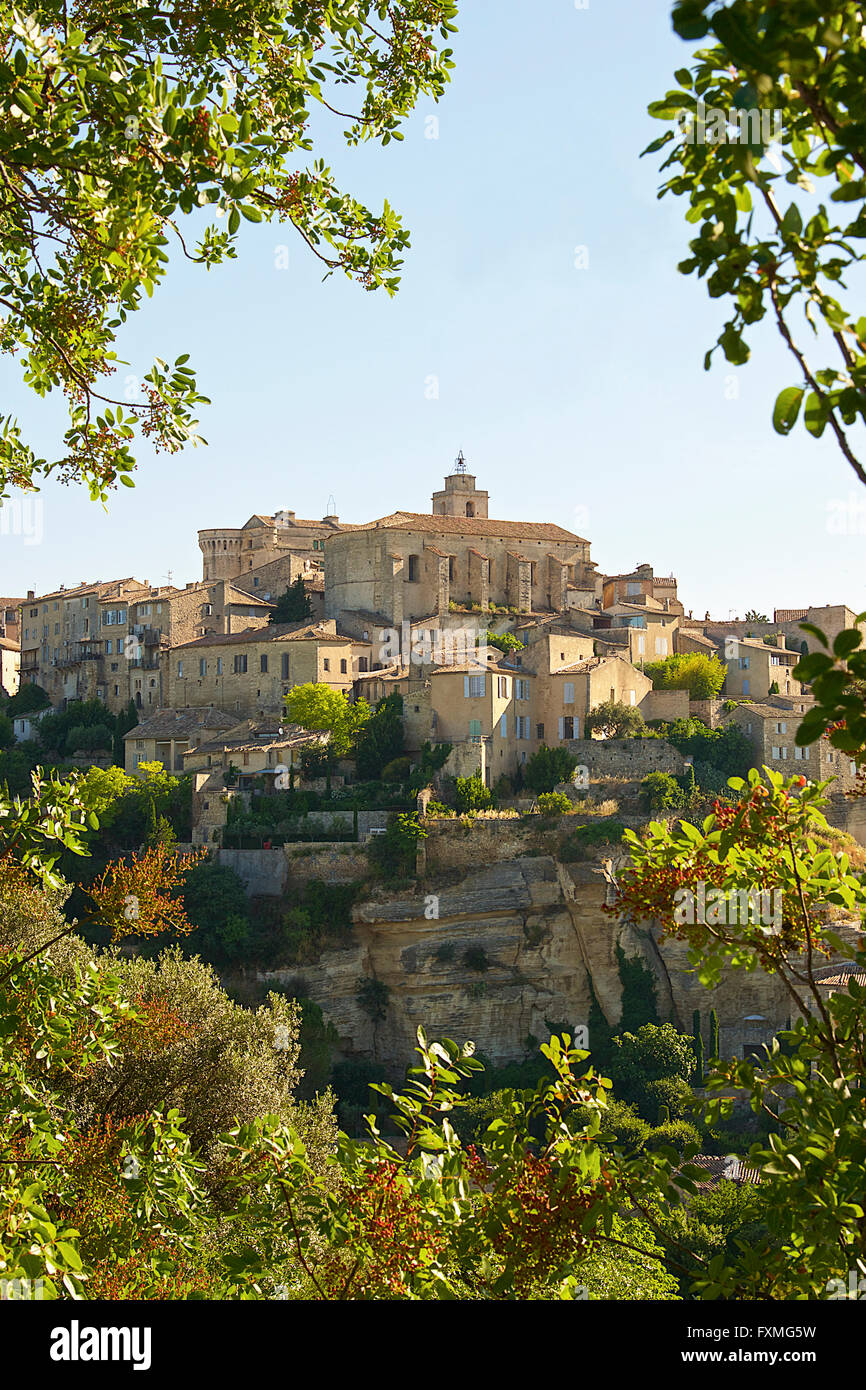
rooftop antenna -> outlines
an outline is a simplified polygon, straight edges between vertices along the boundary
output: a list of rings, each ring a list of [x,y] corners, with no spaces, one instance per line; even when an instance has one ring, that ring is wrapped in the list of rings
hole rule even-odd
[[[172,586],[173,574],[172,570],[169,570],[164,577],[165,577],[168,586]]]
[[[461,449],[458,454],[455,464],[455,472],[458,473],[465,474],[466,470],[466,461],[462,449]]]
[[[325,516],[336,516],[337,514],[335,498],[333,494],[329,494]]]

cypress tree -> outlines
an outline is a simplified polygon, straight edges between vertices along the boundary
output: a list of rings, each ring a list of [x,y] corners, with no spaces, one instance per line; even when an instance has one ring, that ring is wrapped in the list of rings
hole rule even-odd
[[[718,1062],[719,1058],[719,1025],[718,1016],[716,1010],[712,1009],[710,1015],[710,1033],[711,1061]]]
[[[693,1014],[694,1047],[696,1064],[696,1083],[698,1086],[702,1085],[704,1072],[703,1043],[701,1032],[701,1018],[700,1011],[696,1009]]]

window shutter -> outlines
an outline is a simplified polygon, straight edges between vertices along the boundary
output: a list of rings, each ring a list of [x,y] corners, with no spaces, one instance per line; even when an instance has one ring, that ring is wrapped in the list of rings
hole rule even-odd
[[[470,679],[468,675],[464,675],[464,697],[468,699],[470,692]]]
[[[558,721],[558,735],[560,740],[564,739],[564,717],[560,717]]]

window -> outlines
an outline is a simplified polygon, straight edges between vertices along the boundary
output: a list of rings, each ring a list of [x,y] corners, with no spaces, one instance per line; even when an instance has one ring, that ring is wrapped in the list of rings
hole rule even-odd
[[[528,739],[531,737],[530,726],[530,721],[528,716],[517,716],[515,720],[515,734],[517,739]]]
[[[284,652],[281,656],[281,680],[289,680],[289,654]]]
[[[216,665],[216,672],[218,675],[223,673],[223,658],[217,658]]]
[[[201,658],[199,664],[199,671],[200,677],[205,677],[207,670],[207,662],[205,658]]]
[[[544,740],[544,724],[539,722],[536,726],[536,736],[538,740]]]
[[[59,623],[54,623],[54,635],[59,635],[60,627]]]
[[[639,636],[637,642],[637,649],[638,655],[643,656],[645,653],[645,639],[643,636]]]
[[[787,727],[786,722],[781,721],[776,723],[775,728],[775,732],[780,733],[785,733]]]
[[[115,697],[119,696],[119,685],[115,684],[114,689],[114,693]]]
[[[367,672],[369,668],[368,665],[368,657],[359,657],[359,672]]]
[[[563,704],[570,705],[574,704],[575,694],[575,687],[573,682],[565,682],[563,689]]]
[[[107,639],[105,644],[105,648],[106,654],[111,654],[113,650],[113,646],[112,639]]]
[[[794,760],[805,761],[809,759],[809,747],[795,747],[794,752]]]
[[[666,638],[655,638],[655,653],[659,656],[666,656],[668,653],[668,642]]]
[[[347,659],[340,659],[340,670],[341,674],[347,674]]]
[[[503,738],[507,738],[508,734],[507,718],[507,714],[503,713],[500,719],[500,733]]]
[[[738,658],[738,666],[740,670],[746,670],[750,669],[750,656],[742,656]]]
[[[135,740],[135,746],[136,750],[142,750],[144,747],[144,740]]]
[[[233,670],[235,674],[242,674],[247,672],[247,655],[236,655],[234,658]]]
[[[529,681],[525,679],[515,679],[515,695],[518,700],[529,700]]]
[[[626,589],[628,597],[638,596],[642,593],[640,582],[631,581],[627,583]]]
[[[481,721],[477,719],[473,719],[469,721],[469,737],[481,737]]]
[[[268,654],[260,654],[260,673],[268,673]]]
[[[323,658],[323,669],[326,673],[330,671],[330,658]]]
[[[419,578],[419,557],[416,553],[408,556],[408,582],[417,582]]]
[[[448,556],[448,575],[449,581],[453,582],[456,574],[456,561],[454,556]]]
[[[787,747],[782,746],[782,747],[773,746],[772,751],[772,756],[774,760],[786,760],[788,752]]]
[[[501,698],[506,698],[509,694],[509,682],[508,677],[502,676],[497,676],[497,695]]]
[[[571,739],[575,737],[575,728],[574,730],[575,721],[572,716],[564,716],[559,719],[559,726],[558,730],[560,740]]]
[[[124,639],[120,637],[117,641],[117,650],[118,654],[123,654],[124,648]]]
[[[485,675],[471,676],[464,676],[464,697],[469,698],[476,698],[485,696],[486,683],[486,679]]]
[[[177,662],[177,674],[178,678],[182,678],[183,674],[183,664],[182,660]]]

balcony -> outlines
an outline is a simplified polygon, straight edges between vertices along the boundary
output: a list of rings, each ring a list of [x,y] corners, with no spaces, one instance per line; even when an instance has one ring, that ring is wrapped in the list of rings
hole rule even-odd
[[[76,665],[82,662],[99,660],[102,655],[101,646],[81,642],[70,644],[69,649],[53,663],[54,667],[61,669]]]

